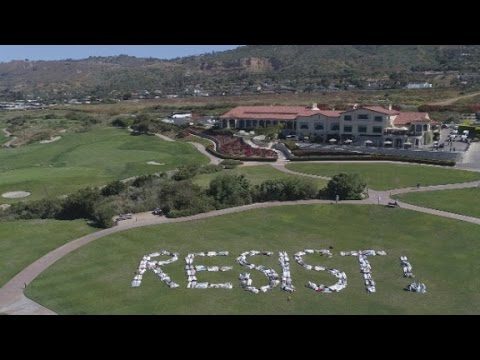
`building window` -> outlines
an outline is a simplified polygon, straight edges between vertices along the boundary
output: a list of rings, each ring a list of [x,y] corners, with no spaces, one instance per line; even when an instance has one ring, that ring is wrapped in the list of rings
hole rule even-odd
[[[416,129],[415,132],[420,133],[422,132],[422,125],[416,125]]]
[[[351,121],[352,120],[352,116],[350,115],[344,115],[344,121]]]
[[[383,117],[381,116],[375,116],[374,119],[375,122],[381,122],[383,121]]]
[[[367,126],[358,126],[358,132],[361,133],[366,133],[367,131]]]
[[[423,131],[427,131],[428,130],[428,126],[429,125],[425,124],[423,126]]]
[[[382,127],[380,126],[373,126],[372,131],[374,133],[379,134],[377,133],[381,134],[382,132]]]
[[[349,133],[353,132],[352,131],[352,126],[344,126],[344,132]]]
[[[339,124],[337,123],[335,123],[331,125],[331,130],[334,131],[338,131],[339,129]]]
[[[324,125],[321,123],[315,123],[314,128],[315,126],[315,130],[322,130],[324,129]]]
[[[367,120],[369,119],[369,115],[367,114],[358,114],[357,118],[360,120]]]
[[[308,128],[308,123],[306,122],[301,122],[300,125],[300,129],[308,129],[309,127]]]

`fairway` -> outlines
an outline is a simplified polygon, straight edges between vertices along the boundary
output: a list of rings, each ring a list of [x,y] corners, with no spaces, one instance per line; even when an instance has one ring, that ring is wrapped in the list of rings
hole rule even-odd
[[[475,188],[457,189],[437,191],[419,192],[396,195],[392,197],[410,204],[431,208],[454,213],[464,215],[480,218],[480,208],[478,204],[480,197],[480,188]]]
[[[19,221],[0,222],[0,286],[2,286],[20,271],[42,256],[69,241],[95,231],[97,229],[88,226],[84,220],[67,221],[45,220],[17,220]]]
[[[326,176],[333,176],[341,172],[352,173],[358,173],[365,179],[369,188],[376,190],[385,190],[409,187],[415,187],[418,183],[422,186],[438,185],[455,183],[468,182],[480,179],[480,173],[431,166],[379,163],[332,163],[320,164],[307,163],[303,164],[291,164],[285,165],[289,170],[310,174]]]
[[[0,194],[10,191],[25,190],[33,194],[25,200],[31,200],[61,195],[70,193],[82,187],[103,185],[113,180],[126,178],[137,175],[159,172],[173,169],[183,164],[208,164],[208,158],[198,152],[192,145],[179,142],[166,142],[155,136],[131,136],[127,131],[113,128],[105,128],[83,133],[66,134],[58,141],[48,144],[34,144],[12,149],[0,149]],[[11,203],[19,200],[0,198],[0,203]],[[158,166],[148,165],[147,161],[155,161],[166,165]]]
[[[242,174],[245,175],[252,185],[258,185],[267,180],[293,178],[299,178],[309,180],[317,184],[319,190],[327,185],[327,181],[320,179],[315,179],[307,177],[301,175],[297,176],[285,173],[278,170],[269,165],[259,165],[257,166],[248,166],[238,167],[234,169],[226,169],[219,173],[205,174],[201,174],[194,177],[193,182],[201,186],[205,187],[209,186],[210,181],[221,174],[238,175]]]
[[[479,262],[476,256],[480,233],[479,226],[401,209],[389,209],[372,205],[342,205],[289,206],[254,210],[186,223],[161,225],[126,231],[100,239],[66,256],[44,272],[27,287],[26,296],[60,314],[480,314],[480,293]],[[268,293],[255,295],[240,288],[238,277],[240,272],[251,272],[254,286],[260,287],[268,283],[267,278],[256,270],[249,270],[236,263],[235,259],[241,253],[252,249],[274,251],[274,257],[255,256],[248,259],[255,264],[269,265],[281,274],[277,251],[288,251],[293,284],[297,290],[293,295],[281,291],[279,286]],[[221,273],[198,273],[199,281],[220,282],[230,281],[234,286],[232,290],[218,289],[186,289],[187,281],[184,270],[184,259],[188,252],[229,250],[230,254],[224,257],[195,258],[194,264],[233,266],[233,270]],[[303,249],[328,249],[331,245],[334,256],[330,259],[316,255],[305,255],[305,262],[314,265],[321,265],[345,271],[348,277],[348,286],[339,293],[327,294],[317,293],[304,286],[309,281],[331,285],[337,280],[329,274],[306,270],[295,263],[293,253]],[[180,260],[162,267],[180,287],[170,290],[153,272],[147,271],[139,288],[132,288],[131,283],[142,256],[160,250],[178,251]],[[375,294],[367,294],[357,258],[339,256],[339,252],[360,249],[386,250],[389,255],[369,257],[377,290]],[[410,293],[402,290],[414,280],[403,277],[399,258],[402,254],[409,257],[416,279],[426,284],[427,294]]]

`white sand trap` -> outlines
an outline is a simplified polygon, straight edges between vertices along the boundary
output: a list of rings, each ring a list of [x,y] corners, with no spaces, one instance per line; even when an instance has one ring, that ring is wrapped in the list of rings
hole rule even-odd
[[[31,193],[26,191],[15,191],[11,192],[7,192],[2,194],[2,197],[5,198],[13,199],[18,198],[22,198],[27,197],[31,195]]]
[[[165,163],[161,163],[154,161],[148,161],[147,164],[152,165],[165,165]]]
[[[60,139],[61,139],[61,136],[55,136],[57,137],[52,138],[49,140],[43,140],[39,142],[42,144],[44,144],[51,143]]]

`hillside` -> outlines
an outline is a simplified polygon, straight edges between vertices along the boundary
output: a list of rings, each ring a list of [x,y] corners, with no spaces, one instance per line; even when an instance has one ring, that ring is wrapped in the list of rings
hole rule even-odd
[[[336,89],[377,89],[400,88],[410,81],[428,81],[437,86],[458,86],[461,82],[456,78],[458,74],[480,72],[480,46],[398,45],[255,45],[240,47],[233,50],[168,60],[136,58],[124,55],[112,57],[92,57],[81,60],[41,61],[14,61],[0,64],[0,100],[13,100],[27,97],[58,98],[67,98],[91,95],[116,98],[132,95],[142,97],[164,96],[168,94],[185,95],[217,95],[228,94],[235,95],[260,92],[265,93],[312,92]],[[476,82],[475,78],[464,85],[470,86]]]

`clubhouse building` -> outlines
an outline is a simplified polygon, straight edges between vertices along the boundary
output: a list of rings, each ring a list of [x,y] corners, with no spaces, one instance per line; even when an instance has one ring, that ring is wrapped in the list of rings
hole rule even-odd
[[[351,143],[358,145],[388,146],[398,148],[426,145],[432,141],[432,130],[438,123],[429,118],[428,113],[422,112],[402,112],[377,106],[354,106],[349,110],[343,111],[321,110],[314,103],[311,107],[295,106],[240,106],[231,110],[220,117],[220,127],[225,128],[231,128],[249,130],[261,127],[284,125],[284,135],[297,135],[300,139],[307,138],[324,143]]]

